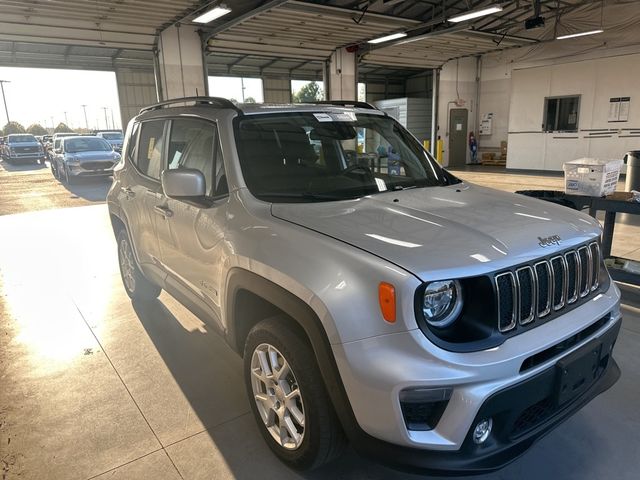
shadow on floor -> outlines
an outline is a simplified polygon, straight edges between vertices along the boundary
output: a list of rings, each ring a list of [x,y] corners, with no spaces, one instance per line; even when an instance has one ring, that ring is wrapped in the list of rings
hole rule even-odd
[[[350,449],[338,461],[312,472],[302,473],[291,470],[279,461],[267,447],[258,429],[247,402],[242,372],[242,359],[226,345],[222,339],[209,328],[187,331],[180,322],[160,300],[149,302],[134,302],[134,310],[152,342],[202,423],[235,478],[250,478],[260,475],[264,478],[305,478],[311,480],[322,480],[330,477],[349,479],[355,478],[400,480],[416,477],[391,470],[363,459]],[[237,406],[239,402],[246,404],[244,414],[220,425],[219,409],[227,409],[231,403]],[[251,457],[247,458],[247,452],[251,452]]]

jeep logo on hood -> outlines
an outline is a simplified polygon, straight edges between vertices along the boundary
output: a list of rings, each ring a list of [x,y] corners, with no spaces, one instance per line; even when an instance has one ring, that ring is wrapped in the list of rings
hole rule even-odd
[[[561,237],[558,235],[551,235],[553,236],[545,237],[538,237],[540,247],[546,247],[552,245],[560,245],[561,241]]]

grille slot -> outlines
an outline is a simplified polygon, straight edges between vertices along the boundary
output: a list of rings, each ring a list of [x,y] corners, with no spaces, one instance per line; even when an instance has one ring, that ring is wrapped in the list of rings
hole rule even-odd
[[[565,254],[565,259],[568,271],[567,286],[567,303],[570,304],[574,303],[578,298],[579,294],[578,289],[578,278],[580,277],[579,264],[577,254],[574,250]]]
[[[591,290],[594,291],[598,288],[599,284],[600,270],[600,249],[598,243],[593,243],[589,245],[589,250],[591,254],[591,263],[592,267],[591,282]]]
[[[498,311],[498,328],[500,332],[506,333],[516,328],[517,324],[526,325],[549,315],[552,311],[557,312],[583,298],[598,288],[600,269],[600,248],[596,241],[530,265],[521,266],[512,271],[498,273],[495,277]]]
[[[553,282],[553,309],[558,310],[565,306],[565,300],[567,269],[563,256],[552,257],[550,262],[551,266]]]
[[[514,328],[516,323],[516,287],[514,275],[510,272],[506,272],[496,276],[495,281],[499,299],[498,306],[499,330],[502,332],[506,332]]]
[[[551,289],[552,279],[549,263],[545,261],[544,262],[540,262],[535,265],[536,279],[538,287],[537,304],[537,314],[539,318],[541,318],[549,314],[551,307]]]
[[[519,322],[524,325],[534,320],[535,316],[535,294],[534,290],[535,286],[533,269],[528,266],[518,269],[516,272],[516,277],[520,294],[519,315]]]

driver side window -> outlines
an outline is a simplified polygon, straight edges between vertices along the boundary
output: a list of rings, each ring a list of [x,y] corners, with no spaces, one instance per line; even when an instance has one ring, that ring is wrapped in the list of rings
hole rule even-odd
[[[184,168],[196,169],[202,172],[205,178],[207,196],[213,197],[229,193],[226,184],[226,178],[216,127],[213,123],[196,119],[177,119],[172,121],[170,137],[168,147],[168,166],[169,170]]]

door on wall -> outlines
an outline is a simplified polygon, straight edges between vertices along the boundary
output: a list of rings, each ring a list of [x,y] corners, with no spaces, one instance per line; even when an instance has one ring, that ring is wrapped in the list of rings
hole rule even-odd
[[[449,159],[448,166],[463,166],[466,164],[467,152],[467,132],[468,110],[463,108],[450,109],[449,136]]]

